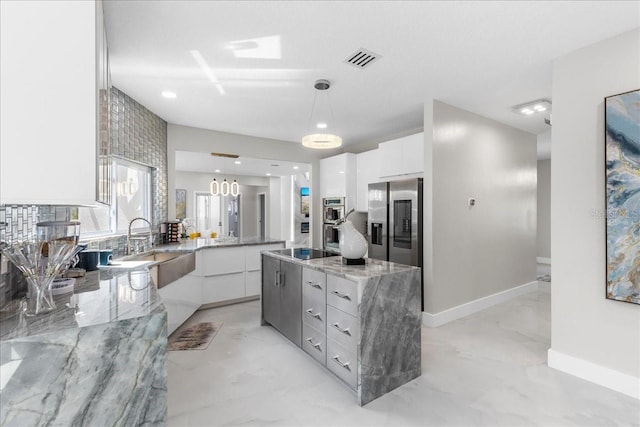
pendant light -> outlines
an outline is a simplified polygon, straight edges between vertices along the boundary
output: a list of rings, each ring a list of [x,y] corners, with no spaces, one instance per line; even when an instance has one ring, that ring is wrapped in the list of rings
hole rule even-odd
[[[219,194],[220,190],[219,184],[215,178],[211,181],[210,186],[210,194],[214,196],[216,196]]]
[[[232,196],[237,197],[239,194],[239,184],[238,184],[236,179],[234,179],[234,180],[230,187],[230,192]]]
[[[328,149],[342,146],[342,138],[329,132],[329,124],[334,125],[333,115],[327,91],[330,87],[330,82],[325,79],[319,79],[314,84],[315,91],[309,124],[310,133],[302,138],[302,145],[309,148],[318,149]],[[318,129],[321,131],[315,131],[312,129]],[[316,113],[316,104],[318,107]]]
[[[224,179],[221,185],[221,194],[224,196],[228,196],[229,194],[229,184],[226,179]]]

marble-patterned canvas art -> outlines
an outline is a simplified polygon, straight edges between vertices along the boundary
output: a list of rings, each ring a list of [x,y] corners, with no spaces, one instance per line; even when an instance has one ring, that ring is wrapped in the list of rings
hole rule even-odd
[[[606,182],[606,199],[607,203],[606,222],[607,262],[607,285],[606,294],[607,298],[631,303],[640,304],[640,89],[605,98]]]

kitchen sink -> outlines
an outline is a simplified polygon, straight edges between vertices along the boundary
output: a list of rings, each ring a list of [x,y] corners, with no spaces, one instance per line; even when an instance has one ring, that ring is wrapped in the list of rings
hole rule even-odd
[[[110,267],[119,268],[138,268],[144,266],[148,268],[154,282],[159,289],[177,280],[195,270],[195,252],[167,252],[153,251],[124,257],[120,260],[114,260]]]

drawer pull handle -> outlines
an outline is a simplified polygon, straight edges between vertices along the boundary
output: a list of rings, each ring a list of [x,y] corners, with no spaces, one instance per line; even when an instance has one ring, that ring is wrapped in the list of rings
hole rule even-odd
[[[313,314],[312,309],[307,309],[305,312],[310,315],[310,316],[315,318],[319,320],[322,320],[320,314],[320,313]]]
[[[319,351],[322,351],[320,343],[313,344],[312,339],[313,338],[307,338],[306,341],[309,342],[310,345]]]
[[[350,295],[348,294],[343,294],[336,290],[335,290],[331,293],[341,298],[346,300],[351,301]]]
[[[344,363],[339,360],[339,355],[337,355],[332,358],[339,366],[349,371],[351,371],[350,367],[349,366],[350,363],[348,362]]]
[[[337,323],[332,324],[332,326],[342,333],[346,335],[351,336],[351,334],[349,328],[344,329],[340,328],[339,324]]]
[[[306,283],[312,287],[318,289],[322,290],[322,286],[312,281],[307,281]]]

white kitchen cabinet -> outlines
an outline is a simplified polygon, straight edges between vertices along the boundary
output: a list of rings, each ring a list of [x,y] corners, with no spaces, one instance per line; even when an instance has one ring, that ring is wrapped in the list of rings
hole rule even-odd
[[[424,132],[385,142],[379,144],[379,173],[381,180],[407,175],[413,175],[418,176],[424,173]]]
[[[174,331],[196,311],[202,305],[202,291],[200,278],[189,274],[163,287],[158,291],[167,312],[167,322],[168,336]]]
[[[345,197],[345,208],[348,210],[356,207],[357,193],[357,162],[356,155],[352,153],[346,153],[320,160],[320,194],[321,198],[336,197]]]
[[[284,249],[284,243],[272,243],[270,244],[204,248],[196,252],[196,268],[193,274],[199,277],[202,290],[202,305],[222,303],[239,299],[260,297],[261,291],[261,262],[260,253],[265,250]]]
[[[221,301],[233,300],[245,297],[245,275],[244,271],[239,273],[236,273],[204,277],[202,280],[202,305],[223,302]]]
[[[2,92],[0,111],[1,132],[0,141],[0,204],[38,204],[93,205],[96,199],[97,86],[98,82],[96,39],[98,2],[86,1],[56,2],[11,2],[1,1],[0,6],[0,77]]]
[[[368,183],[380,182],[379,150],[375,149],[357,154],[357,203],[356,210],[360,212],[368,212]]]

